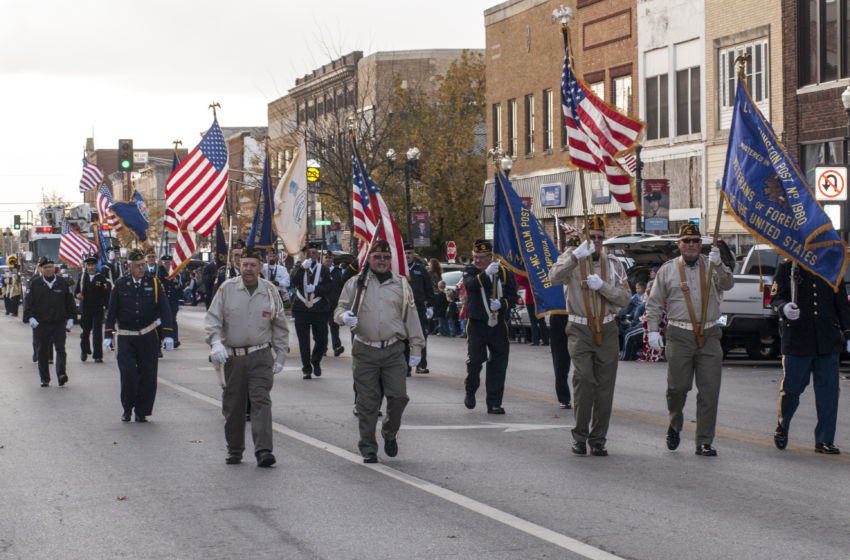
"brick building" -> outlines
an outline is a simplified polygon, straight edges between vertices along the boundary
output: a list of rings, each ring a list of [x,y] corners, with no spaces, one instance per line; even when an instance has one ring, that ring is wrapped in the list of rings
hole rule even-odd
[[[118,149],[95,149],[94,138],[86,138],[85,156],[88,161],[98,166],[107,178],[107,182],[116,201],[129,199],[132,195],[132,186],[128,181],[116,188],[116,183],[121,182],[121,175],[118,171]],[[134,147],[134,160],[133,171],[138,172],[147,166],[149,159],[153,158],[166,159],[170,162],[174,152],[174,148],[160,148],[152,149]],[[84,193],[84,201],[94,206],[96,194],[96,190],[91,190]],[[181,158],[186,156],[188,150],[182,149],[178,151]]]
[[[222,132],[227,146],[229,162],[228,191],[223,217],[226,221],[232,216],[234,229],[233,235],[247,239],[253,219],[260,189],[265,158],[265,146],[268,128],[263,126],[247,127],[222,127]],[[271,161],[276,157],[270,154]]]
[[[717,214],[719,192],[723,175],[734,102],[737,67],[734,60],[741,54],[751,54],[751,63],[746,71],[750,93],[759,109],[771,123],[778,135],[782,135],[784,111],[783,102],[783,82],[788,79],[783,56],[783,25],[781,4],[771,0],[757,0],[742,4],[736,0],[714,0],[705,4],[706,33],[705,38],[706,183],[705,206],[706,221],[703,232],[713,231]],[[720,233],[739,255],[745,253],[755,240],[725,209],[721,217]]]
[[[487,105],[487,146],[503,149],[514,161],[510,176],[514,187],[520,195],[531,200],[531,210],[554,237],[554,215],[573,225],[581,224],[582,204],[578,173],[567,167],[567,139],[561,107],[560,88],[564,56],[564,47],[560,27],[551,23],[552,12],[561,5],[561,1],[533,0],[508,0],[485,10]],[[577,72],[602,99],[633,115],[637,104],[637,92],[633,85],[637,70],[637,32],[634,0],[574,0],[565,4],[573,9],[574,19],[570,24],[573,53]],[[589,201],[598,214],[607,214],[609,222],[609,237],[631,231],[631,220],[621,217],[617,204],[611,197],[601,175],[585,173]],[[493,179],[485,184],[482,216],[487,234],[491,232],[493,195]],[[553,207],[551,199],[540,200],[543,186],[561,193],[560,204]]]

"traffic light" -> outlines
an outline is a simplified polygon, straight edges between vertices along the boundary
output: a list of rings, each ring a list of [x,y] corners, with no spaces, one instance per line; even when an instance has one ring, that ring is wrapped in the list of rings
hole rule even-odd
[[[21,229],[21,216],[19,215],[14,215],[14,220],[13,225],[14,229],[18,230]]]
[[[119,171],[133,171],[133,139],[119,139],[118,158],[118,167]]]

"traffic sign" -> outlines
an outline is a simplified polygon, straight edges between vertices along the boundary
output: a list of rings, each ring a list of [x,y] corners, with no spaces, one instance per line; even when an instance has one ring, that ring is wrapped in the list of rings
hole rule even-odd
[[[332,222],[331,220],[317,220],[313,223],[317,226],[329,226],[333,223]]]
[[[843,201],[847,199],[847,168],[842,166],[833,166],[829,167],[815,167],[816,187],[816,200],[839,201]]]
[[[448,262],[454,263],[457,256],[457,250],[456,245],[454,241],[448,241],[446,250]]]

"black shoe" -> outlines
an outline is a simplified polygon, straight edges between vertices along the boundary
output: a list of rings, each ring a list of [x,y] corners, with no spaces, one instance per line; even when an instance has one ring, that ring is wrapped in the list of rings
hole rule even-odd
[[[337,357],[341,355],[344,351],[344,347],[340,346],[335,348],[334,349],[334,356]]]
[[[175,349],[180,347],[181,343],[180,341],[175,341],[174,343],[174,347]]]
[[[87,353],[83,351],[80,356],[82,362],[86,362],[87,360]]]
[[[369,454],[364,457],[363,462],[366,463],[371,464],[378,463],[378,459],[376,455],[377,454]]]
[[[158,358],[163,358],[163,354],[161,348],[158,352]]]
[[[131,413],[129,412],[124,412],[121,417],[121,421],[124,422],[130,422],[131,418]]]
[[[591,446],[590,454],[594,456],[599,456],[601,457],[608,456],[608,452],[604,445],[600,444]]]
[[[32,357],[32,361],[33,363],[37,363],[38,359],[36,354],[33,354]]]
[[[390,457],[395,457],[398,453],[398,448],[397,439],[389,439],[384,441],[384,450],[386,455]]]
[[[96,363],[103,363],[103,359],[101,358],[95,358],[94,361]]]
[[[321,368],[319,363],[314,363],[312,364],[313,368],[313,376],[318,377],[320,377],[322,374]]]
[[[430,373],[428,368],[424,368],[418,367],[416,369],[416,373],[419,374],[426,374]]]
[[[229,465],[233,465],[240,464],[242,460],[242,455],[235,453],[230,453],[226,456],[225,463]]]
[[[587,455],[587,447],[585,442],[574,442],[571,448],[572,452],[577,455]]]
[[[68,376],[64,374],[59,376],[58,381],[58,385],[61,387],[65,385],[68,381]]]
[[[778,449],[782,450],[786,448],[788,443],[788,434],[787,430],[778,424],[774,433],[774,441],[775,445]]]
[[[275,464],[276,460],[275,456],[269,451],[263,450],[264,451],[259,451],[256,455],[258,467],[262,467],[266,468],[270,467]]]
[[[467,409],[474,409],[476,405],[476,402],[475,395],[468,392],[464,400],[464,405],[465,405]]]
[[[312,379],[312,374],[310,373],[305,373],[302,375],[302,379]]]
[[[49,387],[49,382],[41,382],[41,387]]]
[[[498,414],[500,415],[505,414],[505,410],[501,406],[498,406],[494,407],[488,407],[488,414]]]
[[[815,452],[818,453],[832,455],[840,455],[840,449],[832,443],[819,443],[821,442],[815,444]]]
[[[136,414],[135,419],[135,421],[140,423],[144,423],[148,422],[146,416]]]
[[[570,402],[566,402],[564,403],[559,403],[559,408],[562,409],[571,409],[572,407]]]
[[[700,444],[696,448],[695,454],[702,456],[717,456],[717,451],[709,444]]]
[[[676,431],[669,425],[666,436],[666,445],[669,450],[675,450],[678,448],[680,441],[680,433]]]

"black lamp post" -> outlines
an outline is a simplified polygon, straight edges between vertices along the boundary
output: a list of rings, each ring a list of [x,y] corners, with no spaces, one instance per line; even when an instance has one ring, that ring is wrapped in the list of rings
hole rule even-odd
[[[847,116],[847,135],[845,139],[844,164],[850,170],[850,85],[841,93],[841,101]],[[848,223],[847,210],[847,203],[845,202],[841,211],[841,215],[842,227]]]
[[[405,179],[405,194],[407,235],[406,240],[412,243],[413,236],[412,227],[410,181],[411,177],[415,175],[418,163],[421,153],[417,147],[411,147],[406,153],[406,158],[403,166]],[[393,170],[395,170],[396,151],[390,148],[385,155],[388,159]]]

